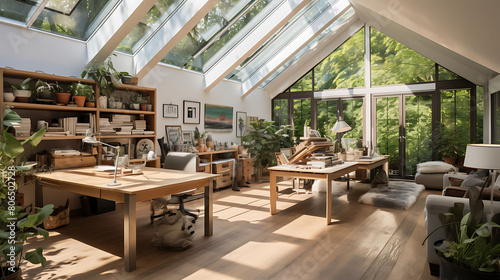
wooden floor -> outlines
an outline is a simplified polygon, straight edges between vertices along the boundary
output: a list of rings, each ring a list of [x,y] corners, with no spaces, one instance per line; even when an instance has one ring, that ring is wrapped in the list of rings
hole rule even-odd
[[[232,279],[426,279],[439,279],[430,275],[422,242],[425,237],[423,210],[426,196],[440,192],[423,191],[414,206],[407,211],[381,208],[356,203],[357,197],[369,188],[367,184],[353,183],[348,194],[333,199],[333,224],[325,226],[325,194],[280,194],[278,201],[278,214],[269,216],[269,184],[252,184],[251,188],[236,192],[229,189],[214,193],[214,235],[210,237],[203,236],[203,219],[198,219],[193,247],[183,251],[171,251],[150,246],[154,228],[149,222],[149,203],[143,201],[137,205],[137,231],[138,253],[137,270],[129,273],[123,271],[123,205],[119,204],[116,211],[89,217],[72,217],[68,226],[51,231],[49,239],[33,242],[30,246],[34,247],[43,246],[48,265],[44,268],[24,262],[23,273],[24,279]],[[187,203],[188,208],[202,208],[203,199]],[[280,191],[284,190],[292,183],[280,182]]]

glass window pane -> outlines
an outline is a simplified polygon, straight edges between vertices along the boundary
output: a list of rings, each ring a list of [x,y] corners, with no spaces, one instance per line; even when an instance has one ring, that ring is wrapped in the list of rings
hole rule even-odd
[[[452,80],[460,80],[464,79],[462,77],[447,69],[441,66],[438,66],[439,80],[439,81]]]
[[[277,99],[273,100],[273,112],[274,118],[273,120],[276,126],[285,125],[289,124],[288,123],[288,100],[286,99]]]
[[[51,0],[46,4],[45,9],[52,10],[66,15],[70,15],[80,0]]]
[[[48,9],[44,9],[33,23],[32,27],[41,30],[65,36],[82,40],[87,40],[90,36],[97,28],[113,8],[120,0],[81,0],[76,6],[70,15],[63,14]]]
[[[399,174],[400,163],[399,156],[399,97],[380,97],[376,99],[376,145],[379,149],[378,153],[389,155],[389,169],[391,174]]]
[[[304,125],[310,126],[311,116],[311,99],[294,99],[293,102],[293,111],[294,109],[293,115],[294,137],[304,137]]]
[[[308,73],[298,81],[294,84],[291,86],[290,90],[291,92],[304,91],[312,91],[312,71],[311,71]]]
[[[208,69],[205,63],[227,43],[234,36],[250,22],[255,26],[259,21],[258,14],[261,18],[271,11],[269,6],[265,11],[267,12],[262,15],[259,13],[267,7],[271,0],[239,0],[222,0],[167,54],[162,60],[162,62],[197,71],[204,72]],[[212,38],[222,32],[231,22],[225,18],[232,19],[245,10],[249,5],[253,5],[247,12],[226,30],[222,36],[196,58],[194,58],[198,51],[202,50]],[[277,4],[274,1],[272,6]],[[238,9],[238,14],[234,11]]]
[[[371,80],[372,85],[382,85],[423,82],[435,81],[435,63],[391,38],[372,28],[371,29],[370,39],[371,51]]]
[[[405,116],[406,120],[405,131],[405,142],[406,146],[405,153],[405,175],[412,175],[416,174],[416,168],[418,163],[429,161],[432,159],[432,150],[430,149],[432,141],[432,95],[409,96],[405,96]]]
[[[33,12],[40,4],[42,0],[35,1],[31,1],[27,0],[28,1],[0,1],[0,16],[14,20],[26,23],[28,19],[29,14]]]
[[[479,86],[476,86],[476,143],[483,143],[483,114],[484,110],[483,93],[483,87]]]
[[[117,50],[131,54],[136,52],[154,33],[170,16],[183,0],[160,0],[154,4],[154,5],[136,26],[132,30],[120,44],[117,48]]]
[[[470,90],[466,89],[462,89],[460,90],[447,90],[441,91],[441,122],[443,125],[443,131],[441,133],[440,141],[444,142],[444,146],[451,147],[445,154],[445,156],[457,156],[455,155],[464,156],[465,154],[466,146],[470,141]],[[442,154],[437,156],[444,156]]]
[[[314,68],[315,72],[315,90],[360,87],[364,85],[364,28],[359,31],[347,41],[321,62]]]
[[[358,99],[343,100],[342,104],[343,108],[343,118],[346,123],[351,126],[351,130],[343,134],[342,138],[352,138],[363,139],[363,99],[358,98]]]
[[[329,101],[318,101],[316,111],[317,109],[317,129],[322,136],[329,136],[333,139],[335,138],[335,134],[330,131],[337,119],[337,100],[331,100]]]
[[[338,28],[343,24],[347,23],[354,15],[354,10],[351,8],[347,11],[329,26],[315,38],[304,47],[298,52],[289,60],[271,75],[259,86],[264,87],[285,70],[296,62],[299,58],[310,50],[317,46],[320,41],[326,36]]]

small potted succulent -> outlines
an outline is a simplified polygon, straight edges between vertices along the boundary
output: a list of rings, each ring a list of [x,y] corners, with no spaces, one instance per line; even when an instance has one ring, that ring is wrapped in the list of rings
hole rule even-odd
[[[32,85],[31,78],[28,78],[24,80],[18,85],[14,84],[12,85],[13,91],[15,97],[17,102],[29,102],[29,100],[32,94]]]

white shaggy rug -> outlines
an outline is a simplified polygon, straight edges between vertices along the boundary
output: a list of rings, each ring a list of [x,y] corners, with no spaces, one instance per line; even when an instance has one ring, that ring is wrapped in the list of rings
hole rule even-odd
[[[340,196],[345,194],[348,192],[346,182],[340,182],[332,181],[332,195],[335,196]],[[326,180],[315,180],[312,186],[312,190],[313,194],[315,192],[326,193]]]
[[[424,186],[417,184],[413,182],[395,181],[389,181],[389,187],[376,187],[364,194],[359,198],[358,203],[373,205],[379,207],[381,207],[407,210],[414,204],[417,198],[424,189]]]

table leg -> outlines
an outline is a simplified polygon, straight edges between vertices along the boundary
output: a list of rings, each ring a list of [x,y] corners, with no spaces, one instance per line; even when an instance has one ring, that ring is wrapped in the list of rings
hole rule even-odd
[[[270,174],[270,214],[272,215],[276,213],[277,212],[276,208],[277,198],[277,188],[276,184],[277,178],[274,172],[271,169]]]
[[[327,181],[326,190],[326,217],[327,225],[329,225],[331,223],[332,213],[331,214],[332,208],[332,179],[328,174],[326,180]]]
[[[35,207],[43,208],[43,188],[38,181],[39,180],[35,180]]]
[[[209,236],[213,235],[213,179],[209,179],[209,185],[205,186],[204,197],[204,228],[205,236]]]
[[[347,190],[351,189],[350,188],[350,178],[349,173],[347,173],[345,179],[346,177],[347,186]]]
[[[124,194],[124,265],[125,271],[129,272],[136,269],[136,198],[135,194]]]
[[[389,175],[389,161],[387,158],[387,160],[383,165],[383,169],[388,177]]]

